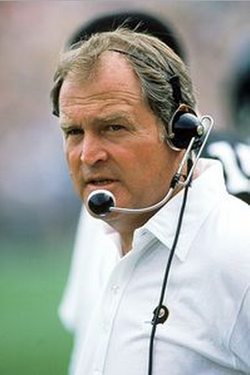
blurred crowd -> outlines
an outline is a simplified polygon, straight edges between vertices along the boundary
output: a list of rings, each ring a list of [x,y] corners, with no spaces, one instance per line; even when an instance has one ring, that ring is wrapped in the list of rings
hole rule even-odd
[[[0,159],[0,240],[24,239],[31,236],[59,236],[75,229],[81,204],[77,199],[68,176],[62,150],[62,142],[57,119],[52,117],[49,98],[54,66],[59,52],[78,28],[92,18],[109,12],[127,9],[139,11],[143,9],[159,17],[174,27],[179,37],[200,98],[199,109],[202,113],[211,114],[215,121],[215,132],[212,136],[213,141],[206,150],[208,154],[220,159],[233,170],[236,180],[227,175],[228,186],[231,191],[244,199],[250,190],[250,156],[248,144],[250,140],[250,32],[249,19],[250,3],[242,1],[171,1],[163,2],[153,1],[115,2],[105,1],[99,2],[83,1],[60,2],[40,1],[36,2],[0,2],[0,79],[1,89],[0,112],[1,116]]]

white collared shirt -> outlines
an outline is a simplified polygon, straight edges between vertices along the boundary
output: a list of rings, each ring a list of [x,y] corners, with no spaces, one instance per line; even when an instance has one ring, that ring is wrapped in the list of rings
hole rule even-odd
[[[154,348],[154,360],[153,375],[208,375],[250,374],[250,210],[248,205],[228,195],[224,185],[221,166],[218,162],[201,160],[199,164],[200,176],[194,180],[190,190],[182,228],[170,272],[164,303],[168,308],[170,313],[166,322],[157,326]],[[68,327],[75,331],[76,341],[70,374],[79,375],[147,375],[149,341],[153,311],[157,306],[166,264],[175,233],[183,191],[173,198],[142,227],[135,231],[132,249],[126,256],[121,258],[118,235],[98,221],[94,235],[93,224],[97,220],[83,218],[84,224],[80,224],[77,248],[65,297],[60,310],[62,319]],[[81,237],[81,228],[85,226],[84,237]]]

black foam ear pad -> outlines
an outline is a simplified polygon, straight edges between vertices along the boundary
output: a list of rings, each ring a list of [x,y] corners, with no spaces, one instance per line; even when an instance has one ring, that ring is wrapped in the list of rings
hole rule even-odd
[[[201,124],[199,119],[195,113],[192,109],[185,106],[181,106],[179,110],[175,113],[170,123],[169,134],[169,140],[168,140],[170,147],[176,150],[186,149],[189,145],[189,144],[193,137],[197,138],[196,139],[193,148],[198,147],[200,138],[201,138],[204,132],[204,128]]]

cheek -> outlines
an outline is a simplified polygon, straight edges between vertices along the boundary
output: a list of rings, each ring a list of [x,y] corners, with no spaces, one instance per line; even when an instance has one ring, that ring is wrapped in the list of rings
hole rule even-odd
[[[152,179],[155,175],[159,175],[160,171],[165,168],[167,162],[167,158],[165,161],[165,156],[158,152],[157,148],[152,146],[151,144],[146,144],[143,148],[139,145],[133,149],[133,152],[130,151],[124,154],[122,158],[123,162],[124,176],[127,176],[130,182],[134,182],[135,185],[146,184],[150,184]]]
[[[64,153],[66,161],[68,165],[69,167],[70,165],[70,160],[69,153],[66,146],[65,145],[64,143]]]
[[[76,150],[72,151],[73,150],[70,151],[66,146],[64,151],[65,153],[65,157],[68,167],[70,175],[71,178],[77,190],[80,188],[81,188],[81,176],[80,172],[81,172],[80,154]]]
[[[178,155],[173,152],[169,152],[164,146],[160,147],[159,145],[156,147],[149,147],[145,150],[138,150],[137,156],[135,158],[133,166],[131,169],[131,173],[134,173],[137,177],[139,179],[144,182],[145,185],[150,186],[154,186],[157,188],[163,184],[167,186],[178,168]]]
[[[76,167],[80,160],[80,154],[77,148],[72,149],[67,143],[68,142],[64,142],[64,152],[66,160],[70,169]]]

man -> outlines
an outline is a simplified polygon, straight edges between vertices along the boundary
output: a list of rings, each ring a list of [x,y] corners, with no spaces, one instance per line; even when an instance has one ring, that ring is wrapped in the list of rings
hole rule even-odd
[[[173,51],[155,37],[120,29],[115,31],[94,35],[62,55],[56,74],[52,96],[55,114],[59,116],[65,144],[65,153],[74,185],[85,205],[91,193],[103,189],[115,195],[117,207],[136,209],[151,206],[163,199],[172,186],[174,191],[164,206],[148,212],[130,214],[113,211],[102,217],[106,230],[89,239],[89,247],[86,251],[85,273],[82,278],[82,299],[84,306],[76,322],[76,348],[71,374],[107,375],[178,374],[250,374],[249,348],[250,344],[249,290],[250,244],[249,228],[250,214],[248,205],[227,194],[223,180],[222,168],[218,161],[200,160],[194,172],[191,187],[181,188],[189,171],[189,163],[185,163],[182,175],[175,176],[189,143],[200,137],[198,133],[182,147],[175,133],[175,125],[187,114],[194,118],[195,100],[190,77],[185,65]],[[98,252],[95,245],[99,241]]]

